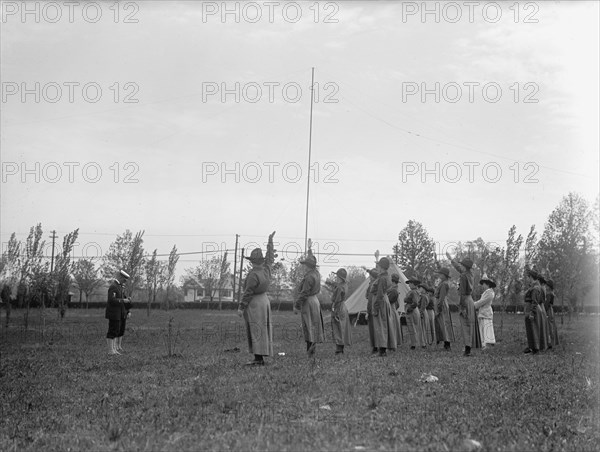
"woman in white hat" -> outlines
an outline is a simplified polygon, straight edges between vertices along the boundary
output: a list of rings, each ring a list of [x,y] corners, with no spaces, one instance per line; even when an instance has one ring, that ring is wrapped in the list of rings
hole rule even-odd
[[[347,291],[347,271],[343,268],[339,268],[335,274],[336,280],[333,284],[333,291],[331,296],[332,308],[331,322],[333,339],[336,345],[336,349],[335,354],[343,354],[345,345],[350,347],[351,343],[351,326],[348,311],[345,303]]]
[[[477,309],[477,315],[479,323],[479,329],[482,345],[482,349],[486,349],[487,344],[495,345],[495,337],[493,325],[493,314],[492,303],[495,297],[494,288],[497,286],[495,282],[484,274],[479,283],[483,286],[484,290],[479,301],[474,303],[475,309]]]

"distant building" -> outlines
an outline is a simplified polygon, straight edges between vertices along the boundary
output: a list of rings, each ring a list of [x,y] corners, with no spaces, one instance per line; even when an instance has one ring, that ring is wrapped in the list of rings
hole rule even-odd
[[[209,292],[207,281],[204,279],[198,280],[194,278],[187,278],[182,287],[184,295],[184,302],[196,302],[211,301],[211,295]],[[225,282],[222,288],[214,290],[213,301],[233,301],[233,278],[230,276]]]

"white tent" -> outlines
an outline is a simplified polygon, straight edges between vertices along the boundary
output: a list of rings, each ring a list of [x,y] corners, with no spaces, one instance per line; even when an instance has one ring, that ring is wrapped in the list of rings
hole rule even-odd
[[[369,284],[369,278],[367,278],[352,294],[346,301],[345,303],[350,315],[364,313],[366,313],[367,307],[366,291]],[[390,267],[388,270],[388,278],[391,287],[391,275],[395,273],[399,275],[400,280],[397,286],[399,295],[398,299],[401,312],[404,312],[404,299],[406,295],[410,290],[410,289],[406,283],[407,279],[398,266],[394,262],[388,255],[390,262]]]

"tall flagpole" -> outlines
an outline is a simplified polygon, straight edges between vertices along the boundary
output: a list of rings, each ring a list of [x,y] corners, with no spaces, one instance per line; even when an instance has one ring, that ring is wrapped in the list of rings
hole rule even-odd
[[[312,67],[312,72],[310,90],[311,95],[310,112],[309,140],[308,164],[307,179],[306,211],[305,218],[305,245],[304,249],[307,254],[308,239],[307,235],[308,231],[308,224],[309,202],[310,180],[311,159],[312,139],[312,128],[313,106],[314,95],[313,91],[314,81],[314,67]]]

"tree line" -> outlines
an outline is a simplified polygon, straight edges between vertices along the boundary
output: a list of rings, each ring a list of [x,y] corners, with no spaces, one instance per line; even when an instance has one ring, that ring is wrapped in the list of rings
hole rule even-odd
[[[206,294],[212,302],[216,297],[221,302],[221,293],[231,280],[233,270],[237,275],[240,271],[231,268],[227,253],[203,259],[194,267],[185,269],[179,287],[175,283],[175,272],[179,256],[174,244],[166,260],[159,259],[156,248],[150,255],[144,249],[144,230],[134,233],[128,230],[116,237],[103,257],[73,259],[72,252],[79,233],[78,228],[65,235],[59,253],[49,262],[44,252],[47,248],[41,224],[32,227],[24,243],[20,241],[12,234],[0,260],[0,285],[9,285],[19,307],[26,308],[25,320],[26,325],[30,307],[56,307],[60,314],[64,315],[70,289],[73,285],[78,288],[80,302],[85,294],[86,301],[97,288],[113,277],[118,270],[123,269],[130,275],[126,288],[127,293],[147,302],[147,311],[149,316],[151,303],[158,302],[167,310],[184,297],[180,288],[188,281],[193,280],[203,285]],[[508,231],[505,243],[497,244],[486,242],[480,237],[474,240],[456,244],[453,252],[459,260],[468,256],[476,263],[476,279],[484,273],[497,281],[497,298],[504,304],[518,302],[523,290],[521,281],[525,267],[535,267],[555,282],[557,298],[573,308],[582,304],[598,280],[599,259],[598,246],[598,197],[592,207],[577,193],[569,193],[550,214],[540,236],[533,225],[525,238],[514,225]],[[392,258],[406,274],[433,283],[438,266],[450,266],[423,225],[413,219],[399,232],[398,241],[392,248]],[[279,260],[272,263],[272,278],[269,294],[275,304],[289,300],[302,277],[302,270],[298,259],[288,265]],[[364,267],[348,266],[349,293],[353,292],[365,279]],[[326,302],[327,295],[320,296]]]

